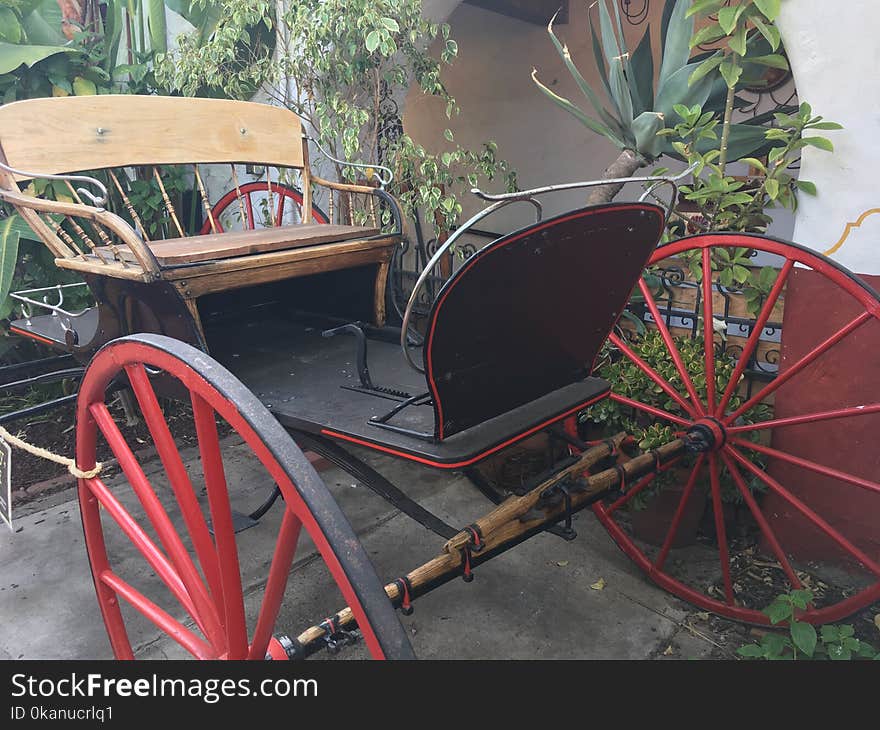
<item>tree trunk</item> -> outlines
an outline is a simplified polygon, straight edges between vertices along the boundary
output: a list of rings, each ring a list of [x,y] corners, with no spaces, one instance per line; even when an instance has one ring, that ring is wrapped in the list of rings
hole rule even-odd
[[[632,176],[640,168],[647,164],[638,154],[631,150],[626,149],[622,151],[616,160],[604,171],[603,179],[612,179]],[[611,202],[622,188],[623,184],[611,184],[592,188],[587,197],[587,204],[591,205]]]

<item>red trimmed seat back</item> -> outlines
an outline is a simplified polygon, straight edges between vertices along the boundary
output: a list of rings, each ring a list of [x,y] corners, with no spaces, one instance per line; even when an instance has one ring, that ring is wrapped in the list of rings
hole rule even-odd
[[[495,241],[470,258],[444,285],[430,312],[424,354],[426,378],[434,400],[436,437],[443,439],[588,377],[595,357],[623,309],[649,257],[662,235],[665,220],[662,209],[652,204],[609,204],[576,210],[522,229]]]

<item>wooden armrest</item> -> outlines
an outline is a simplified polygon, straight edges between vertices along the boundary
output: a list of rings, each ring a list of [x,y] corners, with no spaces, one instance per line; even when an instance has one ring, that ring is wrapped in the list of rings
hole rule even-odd
[[[375,195],[389,203],[392,208],[392,214],[395,225],[395,235],[401,235],[403,228],[403,217],[400,205],[396,198],[381,187],[376,187],[343,183],[335,183],[316,176],[312,175],[311,180],[321,186],[346,192],[362,194],[371,194]]]
[[[372,186],[351,184],[349,183],[337,183],[329,181],[312,174],[311,179],[312,181],[321,186],[344,191],[356,193],[367,193],[372,194],[378,189]]]
[[[49,247],[63,258],[69,258],[74,254],[69,254],[64,251],[56,251],[52,243],[59,242],[56,235],[38,215],[27,215],[24,211],[61,215],[88,220],[98,225],[105,227],[118,236],[131,252],[145,272],[155,273],[159,271],[159,266],[152,254],[140,238],[124,219],[113,213],[104,209],[80,203],[72,202],[55,201],[38,198],[16,191],[0,188],[0,200],[11,205],[21,212],[26,221],[43,239]]]

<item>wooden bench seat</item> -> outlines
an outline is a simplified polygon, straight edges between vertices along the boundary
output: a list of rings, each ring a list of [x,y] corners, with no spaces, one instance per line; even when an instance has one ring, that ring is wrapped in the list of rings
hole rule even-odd
[[[214,99],[129,95],[29,99],[0,106],[0,202],[11,204],[54,255],[57,267],[83,274],[120,333],[147,327],[165,333],[170,321],[191,318],[192,329],[184,336],[204,348],[198,305],[200,297],[291,280],[290,292],[306,292],[311,283],[292,281],[349,269],[373,301],[373,324],[384,324],[385,288],[391,258],[402,237],[402,214],[398,202],[370,174],[365,184],[323,180],[310,170],[308,141],[299,118],[290,110],[257,103]],[[58,186],[46,188],[49,198],[21,188],[28,180],[83,171],[90,176],[66,179],[69,194],[52,200]],[[223,230],[221,213],[228,208],[248,230]],[[300,223],[283,225],[285,204],[298,206]],[[199,207],[212,232],[197,237]],[[314,215],[313,195],[321,195],[328,214]],[[225,186],[226,194],[212,201],[210,187]],[[165,186],[172,179],[182,180],[185,190]],[[151,319],[144,312],[157,307],[163,311]],[[258,180],[239,180],[256,172]]]
[[[270,252],[372,237],[378,233],[378,229],[358,226],[315,224],[297,224],[299,225],[228,232],[155,241],[148,244],[160,265],[166,267]]]

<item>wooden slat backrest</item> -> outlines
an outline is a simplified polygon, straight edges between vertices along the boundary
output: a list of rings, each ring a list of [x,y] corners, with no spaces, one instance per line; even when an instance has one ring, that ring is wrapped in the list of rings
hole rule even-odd
[[[30,99],[0,106],[0,145],[11,167],[33,173],[56,174],[116,167],[232,162],[264,164],[301,169],[305,163],[301,120],[289,110],[251,102],[195,98],[121,95],[92,96]]]

